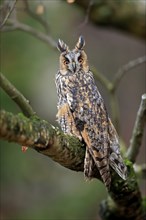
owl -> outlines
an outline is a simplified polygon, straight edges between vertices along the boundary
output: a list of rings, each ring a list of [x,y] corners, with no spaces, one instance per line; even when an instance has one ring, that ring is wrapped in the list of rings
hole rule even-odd
[[[86,149],[84,164],[84,174],[87,179],[91,179],[93,175],[93,167],[97,167],[101,177],[101,179],[109,191],[111,183],[111,179],[110,168],[112,167],[122,179],[126,179],[127,170],[120,153],[118,137],[115,129],[108,115],[103,99],[100,94],[97,87],[92,73],[89,67],[88,62],[87,56],[83,48],[85,46],[85,42],[84,37],[80,36],[78,41],[73,50],[70,50],[68,46],[60,39],[58,41],[58,48],[61,53],[60,56],[60,68],[56,75],[56,85],[58,97],[58,108],[57,119],[64,133],[75,136],[85,143]]]

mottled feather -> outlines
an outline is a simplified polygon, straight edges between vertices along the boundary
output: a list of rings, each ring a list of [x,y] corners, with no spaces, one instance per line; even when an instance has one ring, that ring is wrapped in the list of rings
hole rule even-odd
[[[109,117],[103,100],[98,90],[94,80],[93,75],[89,68],[87,57],[86,53],[83,51],[83,47],[85,44],[83,37],[80,37],[76,45],[74,50],[70,51],[68,46],[61,41],[58,42],[58,47],[61,52],[60,59],[60,69],[56,75],[56,83],[58,98],[58,112],[57,117],[63,131],[68,134],[73,135],[84,141],[86,144],[86,152],[84,166],[84,173],[87,178],[92,178],[92,174],[94,163],[97,168],[106,187],[109,189],[111,184],[110,166],[116,171],[121,178],[126,179],[126,167],[120,154],[119,143],[115,129]]]

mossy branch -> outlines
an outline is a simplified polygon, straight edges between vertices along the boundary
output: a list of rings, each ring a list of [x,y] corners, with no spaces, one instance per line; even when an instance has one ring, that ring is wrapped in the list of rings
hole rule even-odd
[[[59,129],[51,125],[47,122],[35,116],[28,118],[22,114],[14,115],[11,113],[4,111],[0,111],[0,138],[8,141],[12,141],[22,145],[28,146],[49,157],[63,166],[69,169],[77,171],[84,171],[84,166],[85,146],[77,138],[63,134]],[[132,164],[127,161],[127,166],[129,170],[128,179],[125,181],[120,178],[115,172],[116,171],[111,170],[112,178],[112,184],[111,188],[110,193],[112,204],[114,204],[114,208],[111,209],[112,213],[116,210],[121,216],[128,216],[126,212],[134,213],[135,203],[137,204],[137,215],[131,213],[129,216],[142,216],[141,202],[141,198],[139,190],[135,176],[132,168]],[[100,179],[99,173],[95,167],[93,173],[93,177]],[[127,196],[130,197],[130,204],[131,205],[127,206]],[[137,217],[132,219],[138,219]]]
[[[14,115],[11,113],[4,111],[0,111],[0,138],[6,140],[10,142],[14,142],[24,146],[27,146],[34,149],[43,154],[50,157],[55,161],[59,163],[63,166],[73,170],[79,171],[83,171],[84,164],[84,160],[85,148],[83,145],[77,138],[63,134],[59,129],[54,127],[47,122],[35,116],[33,116],[30,118],[25,117],[23,114]]]

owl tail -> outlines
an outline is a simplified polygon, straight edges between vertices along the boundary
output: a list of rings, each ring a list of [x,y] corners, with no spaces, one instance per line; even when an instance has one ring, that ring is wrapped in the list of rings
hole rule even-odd
[[[111,181],[110,170],[108,162],[108,160],[104,158],[99,157],[99,155],[97,158],[97,152],[96,152],[90,148],[86,148],[86,152],[84,166],[84,174],[87,179],[91,179],[93,176],[92,174],[94,170],[92,169],[96,166],[100,174],[101,178],[105,185],[108,191],[110,189]]]
[[[89,152],[88,148],[86,146],[86,150],[84,162],[84,175],[86,179],[87,180],[91,180],[93,176],[93,169],[95,165],[93,164],[95,164],[92,157]]]
[[[120,149],[118,137],[117,133],[110,119],[109,120],[109,133],[110,145],[109,162],[110,165],[117,173],[122,179],[126,180],[127,176],[127,168],[123,161],[123,160],[120,153]]]
[[[127,167],[126,167],[120,154],[117,154],[113,152],[110,154],[109,161],[110,165],[117,173],[122,179],[126,180],[127,176]]]

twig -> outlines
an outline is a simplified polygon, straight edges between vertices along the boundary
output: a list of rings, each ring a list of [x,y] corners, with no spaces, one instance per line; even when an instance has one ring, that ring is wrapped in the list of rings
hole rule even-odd
[[[111,91],[112,85],[112,84],[104,75],[97,71],[98,70],[94,67],[91,68],[91,69],[94,75],[95,79],[96,79],[109,91]]]
[[[136,158],[138,154],[142,141],[142,139],[144,131],[144,127],[146,120],[146,94],[143,94],[142,96],[141,103],[139,109],[137,113],[137,115],[133,131],[132,136],[130,141],[130,145],[127,152],[127,158],[134,163],[136,160]]]
[[[117,99],[115,92],[113,89],[113,83],[108,80],[105,76],[96,70],[96,68],[92,67],[92,71],[94,74],[95,79],[96,79],[106,88],[109,93],[110,97],[109,96],[110,100],[110,105],[111,111],[113,122],[114,125],[118,133],[119,133],[120,128],[119,121],[119,113]]]
[[[115,75],[113,83],[113,88],[111,89],[116,90],[121,80],[128,71],[145,62],[146,62],[146,56],[141,56],[143,57],[140,57],[136,59],[129,62],[121,68],[120,68],[116,74]]]
[[[29,101],[14,87],[15,86],[11,84],[5,77],[1,72],[0,74],[0,85],[1,87],[11,98],[20,108],[24,114],[25,115],[28,117],[33,116],[35,113],[32,108],[29,104]]]
[[[94,1],[93,0],[89,0],[88,6],[86,12],[85,18],[83,22],[79,25],[79,28],[82,28],[83,27],[88,23],[89,19],[90,12],[92,7],[94,3]]]
[[[118,134],[120,134],[120,122],[119,117],[120,119],[119,112],[119,108],[116,94],[115,93],[110,91],[109,94],[110,106],[112,118],[113,125],[114,125]]]
[[[56,43],[52,37],[43,33],[43,32],[38,31],[30,26],[25,24],[18,21],[11,20],[9,19],[8,21],[10,25],[13,25],[9,27],[10,26],[3,27],[1,31],[9,31],[20,30],[26,32],[24,33],[28,33],[42,41],[50,45],[55,49],[56,49]]]
[[[136,174],[139,178],[146,179],[146,164],[139,165],[135,164],[134,164],[133,168],[134,166],[134,170]]]
[[[1,9],[2,10],[7,10],[7,12],[3,20],[0,25],[0,29],[4,26],[7,20],[11,14],[14,8],[17,1],[18,0],[14,0],[11,2],[11,6],[9,8],[7,4],[6,6],[4,1],[3,5],[4,4]]]
[[[49,27],[48,23],[45,21],[47,20],[45,20],[40,16],[39,16],[30,9],[29,5],[28,0],[23,0],[23,1],[25,5],[25,10],[27,13],[28,14],[33,18],[36,20],[45,28],[47,34],[48,33],[49,33],[50,28]]]

